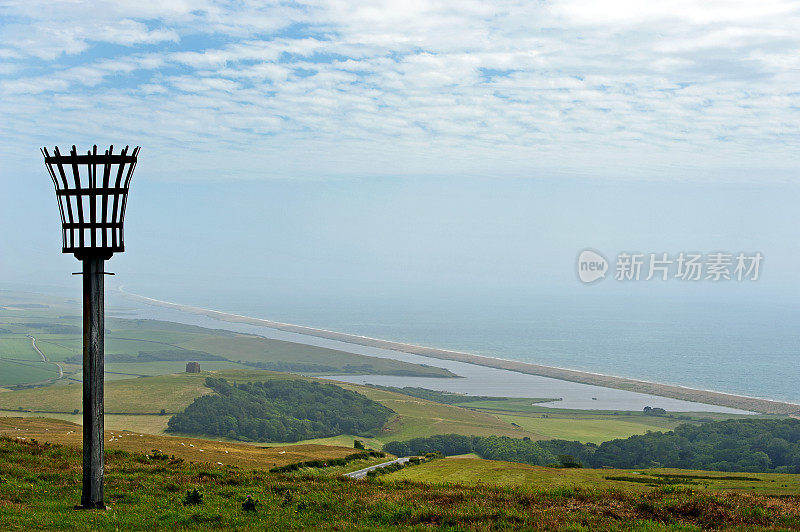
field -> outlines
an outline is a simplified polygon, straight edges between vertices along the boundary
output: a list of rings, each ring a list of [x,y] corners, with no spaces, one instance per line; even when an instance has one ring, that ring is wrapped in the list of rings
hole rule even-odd
[[[695,423],[701,420],[718,420],[741,417],[742,415],[698,412],[690,413],[670,413],[664,416],[646,415],[642,412],[558,409],[538,406],[533,399],[509,398],[503,400],[483,401],[474,401],[459,403],[461,407],[495,415],[500,419],[546,438],[573,440],[589,443],[601,443],[612,439],[623,438],[652,431],[668,431],[684,423]]]
[[[5,336],[0,338],[0,349],[6,358],[25,361],[32,361],[36,362],[41,360],[39,354],[33,349],[31,339],[27,337],[13,337]]]
[[[385,405],[398,413],[399,417],[391,421],[377,439],[382,442],[394,440],[403,440],[433,434],[496,435],[518,437],[528,436],[535,439],[539,436],[514,426],[491,415],[472,411],[451,405],[446,405],[404,395],[363,386],[341,384],[341,386],[353,390]]]
[[[534,484],[515,486],[432,485],[407,481],[358,481],[320,476],[294,477],[261,471],[198,463],[148,459],[144,455],[117,450],[109,451],[106,458],[106,511],[72,511],[80,496],[80,452],[74,448],[0,438],[0,525],[5,530],[55,529],[100,530],[206,529],[225,530],[242,529],[279,530],[371,530],[426,529],[435,526],[456,530],[693,530],[736,527],[749,530],[774,529],[800,529],[800,499],[796,496],[773,497],[754,493],[686,489],[673,486],[654,488],[625,486],[621,488],[563,487],[551,489]],[[198,504],[187,506],[187,491],[196,489],[202,497]],[[257,501],[254,513],[243,511],[242,502],[249,496]],[[455,460],[443,460],[405,470],[409,472]]]
[[[181,411],[197,397],[211,391],[203,385],[207,374],[183,374],[140,378],[131,378],[106,382],[105,393],[105,413],[110,414],[159,414],[163,408],[168,414]],[[3,393],[0,397],[0,408],[7,410],[20,410],[50,413],[70,413],[76,409],[82,412],[82,386],[79,382],[61,385],[35,388]]]
[[[134,376],[162,375],[183,372],[187,361],[200,360],[201,368],[210,370],[259,368],[313,375],[330,374],[385,374],[436,377],[456,377],[451,372],[437,367],[355,354],[342,351],[271,339],[258,336],[160,321],[113,317],[113,311],[109,311],[106,321],[105,352],[107,380],[114,380]],[[55,380],[59,377],[58,362],[64,370],[63,380],[81,381],[80,364],[82,345],[80,309],[74,303],[54,298],[0,292],[0,386],[17,386]],[[33,347],[30,336],[35,338],[38,349],[48,358],[45,362]],[[145,358],[137,359],[143,353]]]
[[[385,481],[406,480],[420,482],[445,483],[482,484],[506,486],[535,486],[542,489],[581,488],[649,491],[656,485],[669,485],[688,489],[717,491],[726,490],[777,496],[800,495],[800,475],[767,473],[732,473],[669,469],[651,469],[636,471],[613,469],[572,469],[550,468],[510,462],[493,461],[470,457],[449,457],[399,471],[379,477]]]
[[[651,423],[639,416],[619,416],[624,419],[611,419],[574,414],[561,417],[542,417],[506,415],[497,416],[510,423],[514,423],[525,430],[538,433],[542,435],[557,439],[575,440],[583,442],[601,443],[610,439],[623,438],[638,434],[643,434],[649,431],[663,431],[676,427],[680,422],[673,420],[661,424]]]
[[[58,375],[58,369],[53,365],[40,362],[24,362],[0,359],[0,386],[5,386],[14,385],[23,382],[30,383],[41,382],[56,378]]]
[[[596,443],[651,431],[669,430],[681,423],[695,422],[707,414],[677,415],[670,417],[647,416],[640,412],[586,411],[564,410],[533,406],[530,400],[518,399],[472,402],[447,405],[367,386],[339,383],[343,387],[360,393],[387,406],[398,414],[373,438],[365,438],[366,443],[378,448],[388,441],[450,433],[481,436],[500,435],[538,439],[554,438]],[[108,427],[155,433],[163,433],[171,414],[182,411],[198,396],[211,392],[203,383],[208,376],[223,377],[231,381],[243,382],[291,378],[314,379],[297,375],[259,370],[247,369],[214,371],[192,374],[185,373],[138,378],[124,377],[106,382],[106,409]],[[79,382],[0,393],[0,409],[8,415],[43,413],[69,421],[80,422],[82,417],[73,414],[74,410],[81,411],[82,388]],[[305,443],[351,446],[353,435],[343,435],[329,438],[309,440]],[[732,416],[714,415],[715,420]],[[161,415],[162,408],[167,415]]]

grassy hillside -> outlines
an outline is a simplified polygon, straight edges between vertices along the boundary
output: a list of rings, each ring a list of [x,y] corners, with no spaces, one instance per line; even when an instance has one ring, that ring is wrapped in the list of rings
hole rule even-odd
[[[76,449],[0,439],[0,525],[5,530],[56,529],[98,530],[215,529],[304,530],[308,529],[369,530],[425,529],[435,526],[458,530],[515,529],[538,530],[690,530],[739,527],[754,530],[776,528],[800,530],[800,500],[796,496],[780,498],[748,493],[715,492],[677,488],[622,489],[517,487],[430,485],[410,482],[360,481],[321,477],[292,477],[271,473],[165,460],[154,460],[121,451],[109,451],[106,462],[106,499],[110,511],[72,511],[72,505],[80,499],[80,454]],[[183,505],[187,490],[197,489],[202,496],[201,505]],[[257,501],[255,513],[242,511],[242,503],[248,495]]]
[[[187,437],[175,437],[120,430],[106,430],[105,447],[107,451],[121,450],[151,455],[154,448],[165,454],[190,461],[252,469],[263,469],[310,460],[340,458],[353,453],[352,440],[350,447],[344,447],[302,444],[270,448],[238,443],[214,441]],[[0,435],[12,438],[17,441],[33,441],[55,443],[78,449],[82,446],[82,427],[73,423],[45,418],[24,418],[0,417]]]
[[[646,492],[651,491],[654,486],[661,485],[687,489],[717,491],[724,490],[780,496],[800,496],[800,475],[768,473],[732,473],[669,469],[650,469],[639,471],[612,469],[570,469],[552,468],[509,462],[495,461],[472,458],[451,457],[400,470],[381,477],[384,481],[406,480],[419,482],[481,484],[509,486],[535,486],[542,489],[581,488],[631,490]]]

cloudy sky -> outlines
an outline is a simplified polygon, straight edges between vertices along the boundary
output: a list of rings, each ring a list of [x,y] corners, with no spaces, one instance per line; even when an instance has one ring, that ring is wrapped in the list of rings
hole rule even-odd
[[[583,246],[606,252],[760,251],[765,254],[764,286],[780,272],[778,288],[797,287],[797,172],[800,154],[800,2],[780,0],[738,1],[398,1],[226,2],[151,0],[100,2],[0,1],[0,178],[16,195],[0,209],[0,266],[7,281],[69,283],[70,257],[58,261],[58,215],[38,151],[39,146],[143,145],[125,228],[129,253],[115,260],[121,272],[142,285],[159,278],[166,285],[190,279],[205,289],[238,278],[287,290],[332,287],[441,286],[532,286],[557,280],[574,284],[573,260]]]
[[[652,177],[790,179],[800,157],[798,129],[800,114],[800,3],[786,0],[740,1],[438,1],[227,2],[183,1],[44,2],[6,0],[0,4],[0,128],[6,153],[24,153],[42,143],[143,143],[150,162],[164,178],[311,178],[347,176],[444,175]]]

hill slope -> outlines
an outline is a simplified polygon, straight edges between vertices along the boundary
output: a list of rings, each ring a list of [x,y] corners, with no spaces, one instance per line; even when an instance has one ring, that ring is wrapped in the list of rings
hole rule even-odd
[[[105,444],[107,452],[121,450],[150,455],[154,449],[187,461],[200,462],[251,469],[263,469],[311,460],[339,458],[352,454],[355,450],[346,447],[315,445],[291,445],[278,448],[261,447],[239,443],[212,441],[204,439],[158,435],[130,431],[106,430]],[[26,418],[0,417],[0,436],[10,437],[15,440],[29,442],[33,441],[55,443],[78,449],[82,447],[82,429],[80,425],[63,421],[45,418]]]
[[[481,486],[432,486],[424,484],[345,480],[321,477],[290,477],[270,473],[148,459],[141,455],[118,451],[107,454],[106,501],[111,510],[75,512],[71,506],[80,499],[80,453],[72,448],[17,442],[0,438],[0,525],[6,530],[55,529],[101,530],[204,529],[285,529],[288,523],[295,529],[390,530],[439,526],[464,530],[509,529],[549,530],[556,529],[585,530],[632,529],[662,530],[745,527],[749,530],[776,528],[800,530],[800,499],[723,492],[711,494],[684,489],[608,490],[576,487],[553,489]],[[183,505],[187,491],[195,489],[203,496],[200,505]],[[242,511],[242,503],[248,495],[257,501],[255,512]]]

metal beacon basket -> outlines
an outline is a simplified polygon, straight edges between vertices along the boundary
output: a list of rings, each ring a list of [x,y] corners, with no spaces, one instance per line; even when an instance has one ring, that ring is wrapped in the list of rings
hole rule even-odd
[[[74,145],[68,155],[62,155],[58,147],[54,147],[54,154],[50,155],[47,148],[42,148],[45,164],[55,187],[62,224],[62,253],[72,253],[80,260],[89,256],[100,256],[107,260],[113,253],[124,251],[124,236],[123,225],[130,182],[137,162],[139,147],[135,147],[130,154],[127,146],[117,154],[113,154],[113,146],[98,155],[96,144],[86,155],[79,155]]]

